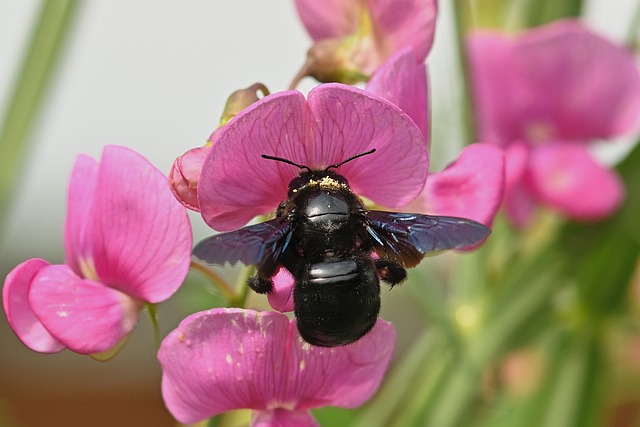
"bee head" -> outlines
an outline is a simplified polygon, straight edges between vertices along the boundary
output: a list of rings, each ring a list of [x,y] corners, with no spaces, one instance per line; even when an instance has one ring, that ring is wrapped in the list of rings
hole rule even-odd
[[[334,172],[325,170],[320,171],[312,171],[302,172],[289,183],[288,192],[288,197],[291,197],[304,188],[316,188],[333,190],[348,189],[349,185],[345,177]]]
[[[330,170],[335,169],[355,159],[376,152],[375,148],[368,151],[357,154],[346,159],[338,163],[330,165],[322,170],[314,170],[307,166],[298,164],[288,159],[262,154],[261,157],[270,160],[282,162],[296,167],[304,171],[291,181],[288,188],[288,196],[290,197],[303,188],[308,186],[333,189],[344,188],[350,188],[347,179],[343,176]]]

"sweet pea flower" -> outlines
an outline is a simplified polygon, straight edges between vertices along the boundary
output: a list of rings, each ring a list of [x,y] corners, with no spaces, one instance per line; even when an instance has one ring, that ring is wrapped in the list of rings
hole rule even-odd
[[[213,133],[205,146],[190,149],[176,159],[173,164],[168,177],[169,188],[178,202],[188,209],[198,212],[200,211],[197,195],[197,190],[203,163],[210,149],[211,143],[210,141],[215,138]]]
[[[204,161],[197,194],[203,219],[210,227],[222,231],[237,229],[256,216],[271,213],[286,198],[289,182],[301,172],[291,165],[263,159],[262,154],[281,157],[313,169],[323,169],[355,155],[376,148],[376,153],[340,166],[337,172],[347,179],[353,191],[383,206],[397,208],[407,204],[419,194],[424,185],[428,168],[428,151],[423,135],[410,118],[395,105],[379,97],[356,88],[340,84],[323,84],[310,91],[307,98],[297,91],[286,91],[270,95],[253,104],[239,114],[222,129]]]
[[[162,392],[166,406],[175,418],[182,423],[193,423],[231,410],[246,408],[254,410],[251,426],[318,426],[308,409],[328,406],[353,408],[362,404],[371,397],[378,387],[391,357],[395,342],[395,332],[391,324],[380,319],[371,332],[357,342],[345,346],[329,348],[311,346],[303,341],[298,334],[294,321],[277,312],[256,312],[251,310],[219,308],[189,316],[163,340],[158,356],[163,371]]]
[[[437,0],[334,0],[319,2],[311,0],[296,0],[296,6],[300,17],[309,34],[315,43],[309,51],[307,62],[291,84],[292,89],[303,76],[312,76],[322,82],[340,82],[351,84],[367,80],[382,63],[393,54],[408,46],[412,47],[421,62],[425,59],[433,43],[437,10]]]
[[[237,229],[254,217],[271,213],[287,196],[289,182],[301,172],[293,166],[263,159],[261,154],[281,157],[314,169],[322,169],[352,156],[376,148],[376,153],[341,166],[336,171],[347,179],[353,191],[380,205],[396,209],[406,205],[423,191],[429,163],[426,138],[411,118],[390,102],[375,94],[340,84],[324,84],[313,89],[306,100],[299,92],[290,91],[273,94],[253,104],[235,117],[218,135],[203,165],[198,194],[202,217],[210,227],[223,231]],[[469,148],[466,156],[437,177],[427,198],[436,209],[430,212],[421,206],[422,213],[464,216],[490,224],[502,194],[502,154],[499,149],[485,146]],[[292,311],[291,293],[293,280],[285,269],[281,269],[274,279],[274,291],[267,296],[272,307],[281,311]],[[472,161],[477,154],[481,162]],[[414,67],[416,61],[405,61]]]
[[[168,177],[169,186],[176,199],[185,207],[196,212],[200,211],[197,195],[197,189],[202,166],[211,146],[214,142],[220,129],[224,127],[230,120],[247,107],[260,99],[258,95],[260,92],[264,97],[270,93],[263,83],[255,83],[247,88],[234,91],[227,100],[218,128],[211,135],[204,146],[191,149],[186,152],[175,160]]]
[[[502,202],[504,190],[504,152],[499,148],[489,143],[476,143],[465,148],[458,158],[442,171],[429,174],[425,187],[419,197],[405,209],[413,212],[469,218],[490,226]],[[407,113],[421,130],[428,144],[429,131],[428,90],[426,66],[417,57],[412,48],[408,47],[395,54],[376,70],[365,89],[390,101]]]
[[[136,325],[139,311],[145,303],[158,303],[170,297],[180,287],[189,267],[192,242],[190,226],[185,209],[176,203],[166,186],[165,176],[140,155],[124,147],[106,146],[100,162],[80,154],[75,163],[68,190],[68,207],[65,225],[66,264],[53,265],[41,259],[31,259],[17,266],[6,278],[3,290],[3,306],[10,325],[20,340],[35,352],[52,353],[66,348],[81,354],[95,354],[118,348]]]
[[[588,143],[596,139],[606,139],[637,128],[640,109],[640,76],[631,53],[589,30],[576,20],[563,20],[528,31],[514,37],[490,31],[476,31],[467,39],[478,131],[482,140],[495,143],[504,148],[507,160],[505,206],[507,214],[518,225],[526,224],[532,216],[535,205],[541,203],[557,210],[571,218],[583,220],[599,219],[613,212],[623,200],[624,190],[621,181],[615,173],[597,162],[588,151]]]

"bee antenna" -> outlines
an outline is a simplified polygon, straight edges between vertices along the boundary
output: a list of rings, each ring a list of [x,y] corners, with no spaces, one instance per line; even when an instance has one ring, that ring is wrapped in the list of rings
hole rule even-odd
[[[371,150],[354,155],[339,163],[328,166],[324,170],[327,171],[331,168],[337,168],[342,165],[360,157],[374,153],[376,150],[375,148],[371,149]]]
[[[295,166],[300,169],[306,169],[307,171],[311,172],[311,170],[308,166],[302,165],[297,164],[290,160],[284,158],[266,155],[262,153],[261,157],[265,159],[277,161],[285,163],[290,165]]]

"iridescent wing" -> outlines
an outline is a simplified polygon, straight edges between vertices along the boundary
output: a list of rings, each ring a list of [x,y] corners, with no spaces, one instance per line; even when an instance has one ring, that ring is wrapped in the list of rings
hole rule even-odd
[[[233,264],[240,262],[246,265],[253,265],[270,270],[274,270],[280,256],[284,253],[291,239],[291,228],[289,223],[280,217],[272,220],[242,228],[235,231],[214,235],[199,242],[193,250],[193,256],[205,262],[211,264],[223,265],[227,262]]]
[[[463,218],[377,211],[368,211],[366,215],[366,222],[368,231],[372,239],[374,249],[380,258],[387,258],[397,262],[406,267],[412,267],[418,264],[424,256],[430,253],[451,249],[461,249],[481,243],[492,232],[489,228],[475,221]]]

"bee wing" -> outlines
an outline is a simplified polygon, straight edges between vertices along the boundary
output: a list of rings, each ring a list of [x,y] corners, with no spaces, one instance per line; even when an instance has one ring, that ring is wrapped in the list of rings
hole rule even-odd
[[[491,230],[478,222],[464,218],[378,211],[367,211],[367,229],[372,238],[374,249],[381,258],[388,258],[408,267],[416,266],[426,254],[450,249],[461,249],[480,243],[490,234]]]
[[[277,218],[272,220],[242,228],[235,231],[214,235],[199,242],[193,250],[193,255],[197,258],[210,264],[224,265],[226,261],[234,264],[239,261],[246,265],[255,265],[260,266],[267,265],[275,268],[278,259],[285,250],[291,238],[290,227],[289,223],[281,218]]]

